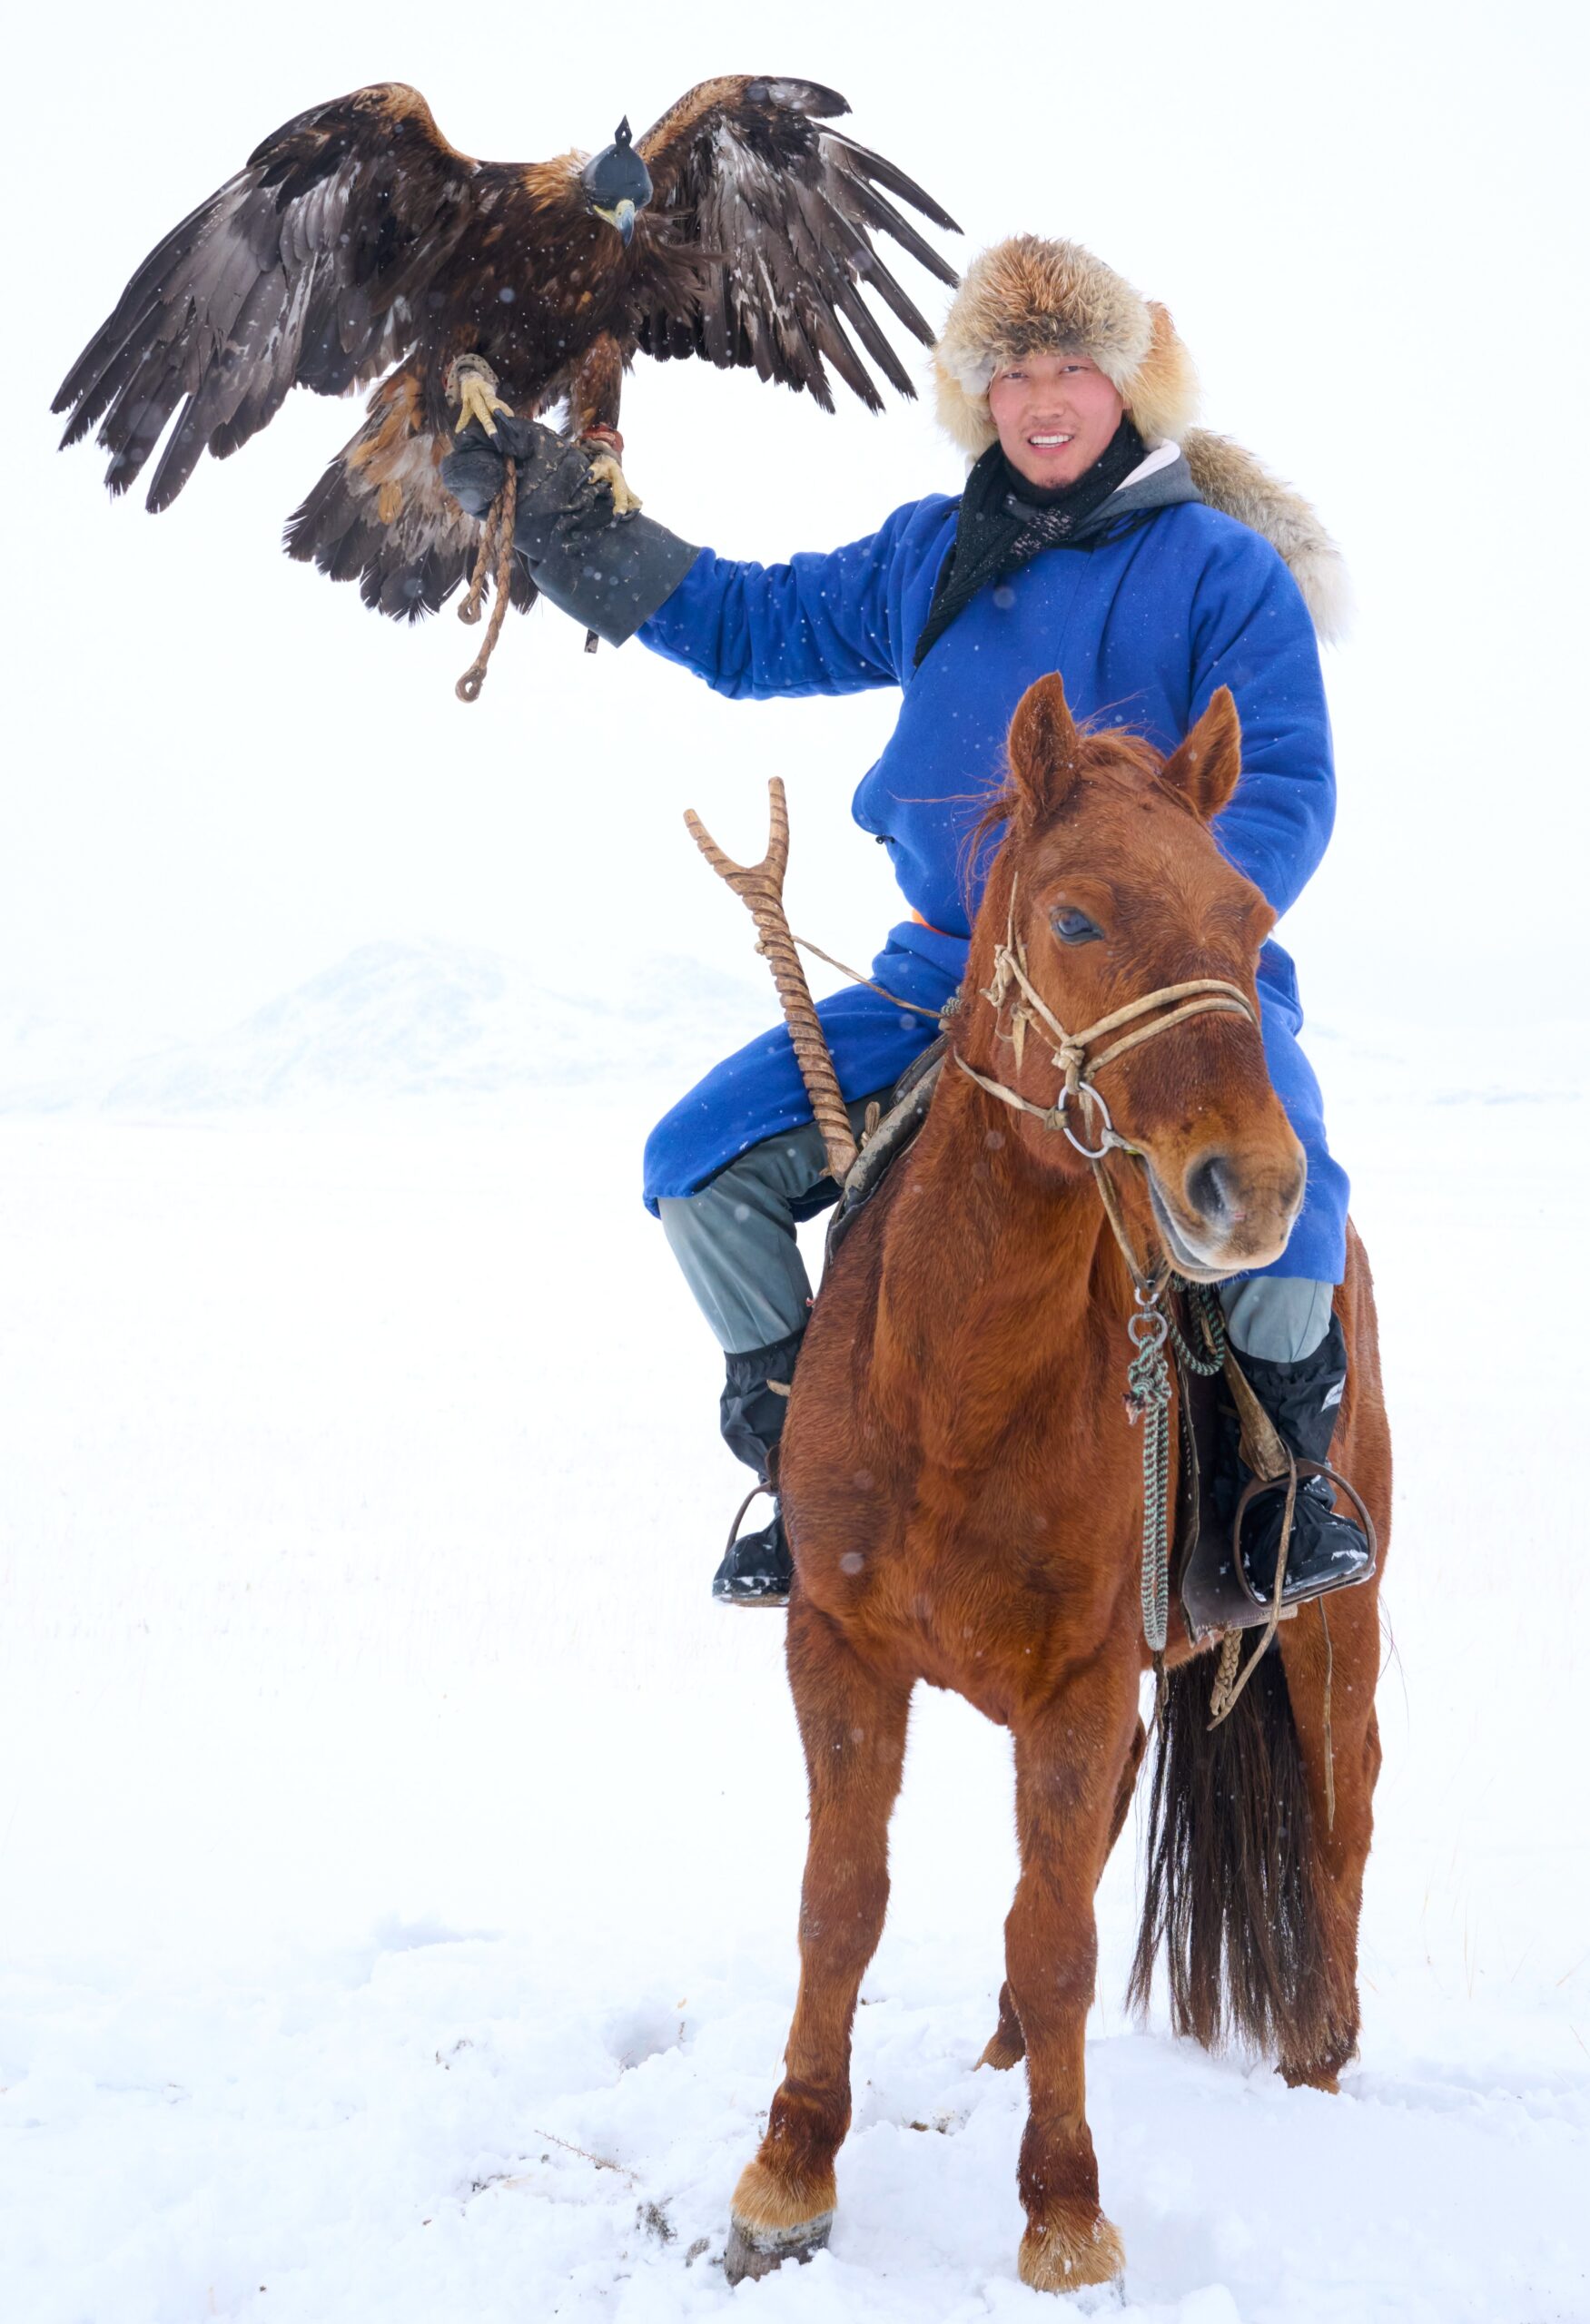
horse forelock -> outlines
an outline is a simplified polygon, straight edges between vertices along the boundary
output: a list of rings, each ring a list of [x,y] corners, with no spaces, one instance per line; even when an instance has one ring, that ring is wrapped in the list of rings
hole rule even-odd
[[[1022,830],[1022,838],[1034,839],[1075,811],[1075,787],[1079,782],[1111,778],[1140,787],[1151,782],[1156,783],[1167,759],[1145,740],[1122,728],[1090,728],[1083,724],[1075,730],[1075,748],[1067,768],[1068,786],[1057,803],[1031,815],[1028,795],[1012,769],[984,808],[972,833],[974,852],[995,832],[1007,825]],[[1166,786],[1159,785],[1168,798],[1175,796]]]
[[[1143,939],[1175,947],[1179,929],[1185,945],[1201,950],[1213,939],[1248,949],[1253,924],[1269,911],[1260,892],[1224,856],[1186,795],[1161,778],[1167,757],[1141,737],[1119,728],[1079,733],[1067,782],[1054,803],[1033,815],[1028,797],[1012,777],[985,808],[971,837],[971,860],[974,862],[993,832],[1005,834],[988,869],[983,911],[1002,936],[1012,881],[1027,866],[1044,872],[1045,842],[1064,832],[1084,845],[1095,832],[1105,842],[1088,872],[1112,888]]]

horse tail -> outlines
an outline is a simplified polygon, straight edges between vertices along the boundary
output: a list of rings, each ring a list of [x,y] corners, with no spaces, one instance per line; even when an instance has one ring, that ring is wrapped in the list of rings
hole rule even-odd
[[[1148,2009],[1156,1959],[1165,1955],[1172,2029],[1213,2051],[1232,2041],[1281,2060],[1321,2058],[1332,2050],[1328,1965],[1315,1875],[1314,1835],[1302,1760],[1280,1654],[1266,1653],[1226,1720],[1211,1730],[1209,1716],[1210,1665],[1201,1658],[1168,1673],[1156,1729],[1145,1899],[1127,2001],[1141,2017]]]

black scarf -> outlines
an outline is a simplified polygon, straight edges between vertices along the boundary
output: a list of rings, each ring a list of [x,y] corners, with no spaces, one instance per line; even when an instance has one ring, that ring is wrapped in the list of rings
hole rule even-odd
[[[954,542],[941,568],[926,621],[914,646],[914,666],[920,666],[933,645],[985,584],[1016,571],[1046,549],[1068,546],[1087,517],[1101,506],[1145,457],[1146,448],[1130,415],[1123,415],[1113,438],[1100,458],[1072,483],[1047,491],[1032,485],[1010,464],[997,442],[972,468],[962,497]]]

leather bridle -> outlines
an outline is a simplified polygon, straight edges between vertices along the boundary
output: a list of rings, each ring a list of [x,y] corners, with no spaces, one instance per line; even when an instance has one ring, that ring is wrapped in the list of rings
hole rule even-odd
[[[1081,1156],[1097,1166],[1112,1148],[1141,1158],[1141,1149],[1115,1129],[1107,1103],[1093,1083],[1101,1069],[1131,1050],[1202,1013],[1234,1015],[1258,1028],[1258,1012],[1239,986],[1222,979],[1196,979],[1163,986],[1110,1012],[1079,1033],[1069,1032],[1033,985],[1013,931],[1015,895],[1012,884],[1010,933],[995,951],[993,980],[982,993],[1001,1017],[1013,984],[1022,998],[1012,1015],[1010,1034],[1019,1071],[1022,1067],[1027,1027],[1037,1021],[1053,1037],[1052,1061],[1062,1083],[1053,1104],[1042,1107],[955,1055],[957,1068],[990,1094],[1063,1135]],[[1098,1146],[1085,1144],[1070,1119],[1073,1108],[1095,1110],[1101,1119]],[[1089,1055],[1094,1043],[1117,1031],[1121,1034],[1098,1055]]]

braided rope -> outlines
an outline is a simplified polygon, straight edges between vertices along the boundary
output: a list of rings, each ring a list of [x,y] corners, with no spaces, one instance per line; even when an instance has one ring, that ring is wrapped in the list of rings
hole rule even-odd
[[[1140,1307],[1129,1321],[1128,1329],[1135,1352],[1128,1369],[1128,1418],[1142,1423],[1143,1512],[1141,1598],[1145,1640],[1157,1659],[1167,1645],[1169,1619],[1169,1490],[1170,1441],[1168,1413],[1172,1388],[1164,1353],[1168,1325],[1155,1290],[1140,1296]]]
[[[466,597],[458,609],[458,619],[466,625],[475,625],[480,618],[481,604],[495,559],[498,543],[498,524],[500,504],[500,494],[491,504],[482,520],[477,551]]]
[[[745,866],[731,860],[711,837],[693,810],[686,810],[685,822],[701,852],[750,910],[757,930],[757,947],[772,970],[795,1057],[823,1138],[830,1174],[842,1184],[854,1162],[857,1150],[824,1029],[815,1009],[781,899],[787,861],[789,832],[784,786],[775,776],[769,781],[770,837],[765,856],[755,865]]]
[[[488,573],[491,570],[493,599],[487,633],[475,660],[456,684],[455,692],[459,700],[471,704],[479,698],[491,656],[497,645],[510,598],[517,493],[517,463],[511,458],[505,460],[503,487],[487,513],[469,591],[459,609],[459,620],[471,625],[478,621]]]
[[[1196,1353],[1180,1328],[1173,1311],[1168,1317],[1170,1334],[1179,1360],[1190,1372],[1205,1378],[1214,1377],[1223,1369],[1229,1344],[1223,1314],[1214,1292],[1208,1285],[1176,1278],[1176,1283],[1196,1318],[1208,1354]]]
[[[1241,1630],[1232,1627],[1221,1633],[1219,1659],[1210,1695],[1210,1728],[1222,1722],[1235,1699],[1235,1684],[1240,1655]]]

